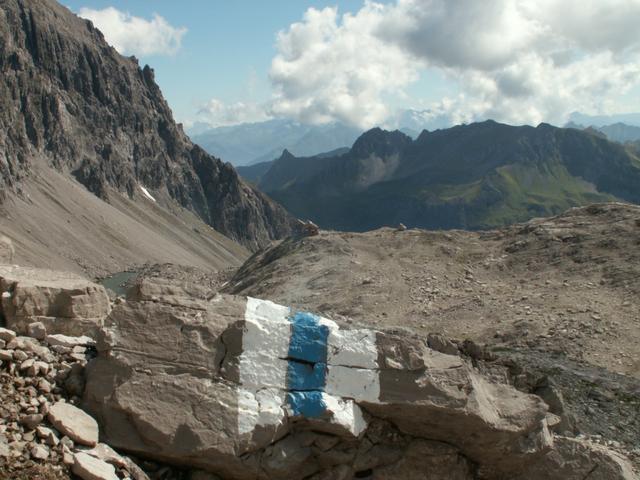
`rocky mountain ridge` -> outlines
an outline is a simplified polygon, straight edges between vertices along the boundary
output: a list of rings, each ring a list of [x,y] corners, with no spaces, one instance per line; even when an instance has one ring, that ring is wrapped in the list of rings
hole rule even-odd
[[[474,357],[485,373],[503,378],[491,365],[508,365],[519,389],[542,396],[562,422],[559,432],[593,436],[608,444],[623,444],[632,451],[640,444],[640,351],[639,259],[640,231],[640,206],[612,203],[572,209],[558,216],[538,219],[497,230],[477,232],[385,228],[365,233],[320,232],[319,236],[284,241],[247,261],[222,290],[228,294],[257,296],[311,311],[322,311],[335,320],[414,332],[426,338],[434,331],[452,341],[451,351],[463,350]],[[466,340],[486,346],[484,351]]]
[[[132,197],[149,193],[152,197],[165,206],[176,204],[191,211],[221,233],[253,249],[290,232],[292,219],[284,210],[261,193],[244,183],[231,166],[208,154],[190,141],[180,126],[175,124],[171,112],[154,79],[154,71],[148,66],[140,68],[136,59],[123,57],[105,42],[102,34],[87,21],[79,18],[53,0],[7,0],[0,5],[0,71],[2,75],[0,94],[3,104],[0,110],[0,189],[4,200],[13,195],[20,195],[23,184],[38,166],[47,166],[70,175],[103,200],[109,201],[110,189]]]
[[[316,162],[311,159],[300,159],[298,163],[290,155],[277,161],[261,176],[258,186],[301,218],[308,218],[326,228],[350,231],[366,231],[385,225],[403,224],[424,228],[452,228],[483,229],[527,220],[533,217],[559,213],[569,207],[616,199],[639,203],[640,161],[635,151],[595,135],[573,129],[561,129],[547,125],[514,127],[487,121],[433,132],[424,131],[415,141],[400,132],[386,132],[376,128],[363,134],[348,153]]]
[[[565,128],[588,129],[594,132],[598,132],[606,136],[609,140],[621,143],[633,142],[640,141],[640,127],[632,125],[628,125],[621,122],[614,123],[609,125],[597,126],[592,126],[586,127],[569,121]]]

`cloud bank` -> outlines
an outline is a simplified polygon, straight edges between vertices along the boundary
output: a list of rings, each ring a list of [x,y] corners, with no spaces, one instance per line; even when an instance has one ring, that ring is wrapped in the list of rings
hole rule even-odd
[[[172,26],[160,15],[154,14],[150,21],[118,10],[112,6],[101,10],[86,8],[80,9],[78,16],[90,20],[104,35],[106,40],[121,54],[142,56],[157,55],[173,55],[180,49],[183,35],[187,32],[187,28],[177,28]]]
[[[226,103],[216,98],[212,98],[198,110],[198,120],[209,124],[216,127],[234,125],[244,123],[258,122],[267,120],[272,117],[267,113],[265,106],[251,102],[244,102]]]
[[[573,110],[596,112],[619,108],[620,97],[640,82],[640,0],[483,0],[398,0],[385,6],[368,0],[357,13],[340,15],[335,8],[309,9],[301,20],[278,34],[276,55],[272,62],[270,76],[275,92],[271,110],[274,115],[290,116],[306,122],[316,123],[337,120],[366,127],[384,123],[390,116],[388,101],[390,96],[402,96],[405,89],[423,75],[441,72],[454,86],[454,94],[429,107],[429,115],[457,123],[489,118],[516,124],[546,121],[562,123]]]

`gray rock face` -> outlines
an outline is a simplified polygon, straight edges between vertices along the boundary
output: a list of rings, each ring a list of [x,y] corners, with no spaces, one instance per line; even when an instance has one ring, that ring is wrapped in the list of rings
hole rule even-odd
[[[112,188],[130,196],[141,195],[143,186],[161,203],[173,201],[194,212],[218,231],[252,248],[289,233],[292,219],[281,207],[240,180],[234,169],[193,144],[173,119],[171,111],[155,82],[153,70],[147,66],[140,68],[136,59],[122,57],[104,41],[103,35],[88,22],[77,17],[53,0],[10,0],[0,3],[0,113],[0,197],[20,191],[21,181],[28,177],[36,164],[46,163],[62,172],[70,172],[91,191],[106,200]]]
[[[330,320],[263,301],[230,296],[217,296],[208,301],[174,290],[166,297],[126,302],[113,309],[98,337],[98,357],[89,367],[84,406],[98,419],[106,442],[113,447],[166,462],[198,468],[226,479],[282,479],[423,478],[427,470],[433,479],[513,478],[549,468],[550,462],[587,462],[591,448],[580,442],[578,454],[554,443],[546,425],[547,407],[539,398],[489,381],[462,358],[430,350],[424,340],[404,333],[367,330],[344,330]],[[139,290],[158,293],[160,287],[148,286]],[[621,471],[611,478],[632,479]]]
[[[78,335],[95,332],[110,310],[109,298],[103,287],[73,273],[14,266],[0,266],[0,293],[2,297],[1,312],[9,328],[21,333],[29,333],[29,326],[39,322],[40,333],[47,332],[53,334],[60,333],[70,335]]]

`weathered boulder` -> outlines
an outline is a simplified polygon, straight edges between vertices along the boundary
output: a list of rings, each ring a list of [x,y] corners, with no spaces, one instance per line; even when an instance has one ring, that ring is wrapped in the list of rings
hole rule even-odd
[[[104,288],[74,273],[15,266],[0,266],[0,293],[2,297],[2,313],[8,327],[20,333],[28,334],[28,325],[39,321],[49,334],[59,334],[76,335],[91,334],[99,328],[110,310],[109,298]]]
[[[552,438],[546,427],[546,406],[538,397],[523,394],[510,387],[491,383],[462,358],[430,350],[423,339],[401,332],[341,329],[330,320],[257,299],[217,295],[209,301],[202,297],[179,300],[185,293],[165,292],[156,287],[153,301],[128,301],[115,307],[97,336],[98,357],[88,367],[84,406],[99,420],[105,441],[115,448],[163,461],[208,471],[229,479],[365,478],[401,478],[419,478],[420,469],[430,468],[435,478],[473,478],[470,472],[480,465],[491,476],[516,474],[537,461],[552,449]]]
[[[170,266],[166,266],[166,270],[161,270],[161,273],[167,276],[158,276],[148,277],[142,276],[137,279],[132,287],[128,290],[127,297],[128,301],[161,301],[166,304],[193,308],[197,309],[201,308],[201,302],[210,299],[212,295],[210,285],[197,283],[197,277],[200,272],[194,269],[188,272],[195,281],[184,282],[171,277],[172,272],[169,270]]]

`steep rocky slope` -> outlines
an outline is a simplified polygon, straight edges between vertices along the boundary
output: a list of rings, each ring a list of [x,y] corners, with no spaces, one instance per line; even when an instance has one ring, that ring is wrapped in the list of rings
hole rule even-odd
[[[13,256],[0,248],[0,262],[73,271],[96,277],[138,268],[143,264],[167,262],[213,270],[239,266],[250,255],[247,249],[216,231],[191,212],[176,205],[163,207],[140,192],[132,197],[109,188],[109,203],[103,201],[88,191],[80,184],[68,176],[45,167],[35,167],[22,187],[22,194],[9,196],[0,207],[0,232],[11,241]]]
[[[7,0],[0,4],[0,185],[3,199],[21,193],[23,184],[32,174],[36,165],[46,165],[73,176],[89,190],[107,202],[112,189],[131,197],[145,189],[164,206],[176,204],[189,210],[220,232],[250,248],[255,248],[290,232],[291,219],[281,207],[241,181],[231,165],[225,164],[193,144],[173,119],[172,114],[155,81],[153,70],[148,66],[140,68],[135,58],[124,58],[106,43],[101,33],[88,22],[77,17],[53,0]]]
[[[281,157],[261,178],[258,186],[301,218],[309,218],[323,227],[347,231],[364,231],[401,222],[411,227],[484,229],[527,220],[536,216],[557,214],[572,206],[619,199],[639,203],[640,160],[631,150],[596,135],[573,129],[561,129],[546,125],[516,127],[488,121],[432,132],[425,131],[414,141],[399,131],[389,132],[374,128],[359,138],[348,153],[314,162],[309,159],[296,159],[290,155]]]
[[[558,217],[539,219],[500,230],[481,232],[432,232],[415,229],[400,231],[388,228],[362,233],[321,232],[320,236],[288,240],[252,257],[224,287],[227,293],[250,295],[325,313],[333,318],[384,328],[410,329],[425,336],[434,331],[457,341],[457,348],[469,352],[490,371],[495,362],[508,364],[521,389],[545,395],[554,412],[564,417],[564,431],[592,435],[605,442],[621,442],[640,456],[640,349],[640,281],[640,206],[611,203],[569,210]],[[488,355],[463,341],[468,339],[488,346]]]

